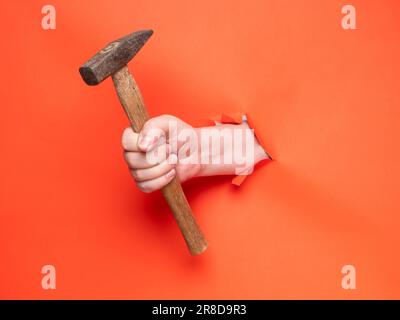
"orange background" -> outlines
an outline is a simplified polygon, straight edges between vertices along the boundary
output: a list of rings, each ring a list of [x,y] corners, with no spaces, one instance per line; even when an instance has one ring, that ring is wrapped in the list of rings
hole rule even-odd
[[[186,1],[134,1],[128,0],[50,1],[57,9],[57,30],[44,31],[41,27],[43,1],[2,1],[0,10],[2,35],[1,63],[0,171],[0,298],[263,298],[399,298],[400,156],[399,144],[400,3],[394,0],[350,1],[357,9],[357,30],[342,30],[341,25],[341,7],[350,2],[334,0]],[[193,180],[184,186],[187,196],[209,243],[209,250],[202,256],[190,257],[175,223],[159,193],[146,195],[136,189],[124,162],[120,145],[121,133],[128,123],[109,80],[96,87],[87,87],[78,75],[79,66],[110,41],[141,28],[154,28],[154,35],[130,65],[152,115],[171,113],[194,125],[221,112],[248,111],[275,161],[261,165],[239,189],[230,184],[231,176]],[[47,264],[55,265],[57,273],[57,290],[41,289],[41,267]],[[357,290],[343,290],[341,268],[349,263],[357,269]]]

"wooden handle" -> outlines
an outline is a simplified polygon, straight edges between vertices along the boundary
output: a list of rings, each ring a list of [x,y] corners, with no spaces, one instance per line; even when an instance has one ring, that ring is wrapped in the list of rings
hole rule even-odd
[[[204,252],[207,247],[207,243],[193,216],[192,212],[178,179],[175,177],[169,184],[161,190],[176,220],[185,240],[191,254],[196,255]],[[144,124],[149,118],[143,99],[138,87],[129,71],[127,66],[124,67],[112,75],[112,78],[120,101],[131,123],[132,128],[136,132],[140,132]]]

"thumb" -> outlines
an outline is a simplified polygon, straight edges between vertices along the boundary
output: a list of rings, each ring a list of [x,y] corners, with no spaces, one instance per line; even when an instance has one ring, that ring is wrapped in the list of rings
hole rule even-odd
[[[163,115],[161,116],[155,117],[148,120],[144,125],[142,129],[139,134],[138,142],[138,146],[141,151],[145,152],[149,151],[159,144],[164,143],[169,135],[170,128],[173,128],[175,122],[176,127],[177,118],[167,115]]]

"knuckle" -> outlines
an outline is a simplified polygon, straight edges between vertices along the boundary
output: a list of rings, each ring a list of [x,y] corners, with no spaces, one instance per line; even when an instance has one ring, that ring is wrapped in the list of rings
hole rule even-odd
[[[134,161],[132,153],[126,152],[125,151],[124,156],[125,160],[128,166],[128,167],[133,168],[135,167],[135,161]]]
[[[152,188],[146,183],[137,183],[138,187],[142,192],[146,193],[150,193],[154,191],[153,188]]]
[[[140,176],[140,174],[138,174],[138,170],[131,170],[131,173],[134,179],[134,180],[139,181],[141,181]]]
[[[134,174],[133,172],[135,179],[135,180],[140,181],[144,180],[144,176],[142,170],[134,170]]]
[[[155,117],[148,119],[144,124],[142,130],[141,129],[141,134],[145,132],[154,126],[152,125],[157,121],[155,121],[157,117]]]

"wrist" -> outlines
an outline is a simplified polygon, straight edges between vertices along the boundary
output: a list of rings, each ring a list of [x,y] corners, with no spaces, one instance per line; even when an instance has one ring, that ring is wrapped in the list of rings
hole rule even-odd
[[[206,148],[202,148],[201,133],[201,132],[203,128],[199,128],[194,128],[196,134],[197,140],[197,150],[198,158],[197,156],[198,162],[196,172],[193,177],[199,177],[206,176],[205,172],[207,171],[207,164],[203,164],[202,158],[204,157],[208,158],[209,156],[208,152],[209,152]]]
[[[209,127],[195,128],[197,138],[198,154],[199,163],[197,173],[193,176],[232,175],[236,175],[240,168],[247,167],[251,168],[261,161],[269,158],[268,156],[257,140],[253,132],[249,132],[250,128],[245,121],[244,123],[235,125],[233,124],[226,124]],[[234,163],[238,156],[245,159],[245,164]],[[225,140],[226,135],[230,135],[230,139]],[[226,158],[234,160],[232,161],[225,161]],[[221,143],[216,147],[213,143]],[[239,137],[239,141],[233,141]],[[248,170],[242,170],[243,173]],[[226,143],[227,140],[231,143]],[[251,172],[252,170],[247,171]]]

